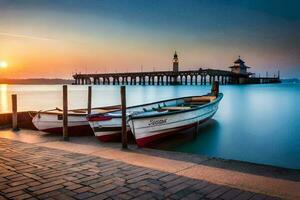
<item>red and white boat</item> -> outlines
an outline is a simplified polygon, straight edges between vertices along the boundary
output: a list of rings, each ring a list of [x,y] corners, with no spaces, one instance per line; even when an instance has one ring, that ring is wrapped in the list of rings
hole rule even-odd
[[[50,110],[40,111],[33,117],[32,122],[37,129],[41,131],[52,133],[62,133],[63,129],[63,113],[61,109],[57,108]],[[68,110],[68,125],[69,133],[73,135],[82,135],[91,134],[93,133],[86,118],[87,114],[87,109],[76,109],[72,110]],[[92,108],[92,113],[104,113],[109,112],[120,109],[120,106],[110,106],[106,107]]]
[[[121,133],[122,129],[121,124],[121,112],[119,109],[118,111],[108,112],[110,113],[98,114],[100,113],[90,115],[87,117],[88,123],[89,121],[90,126],[94,132],[95,136],[102,142],[106,142],[119,141],[121,140]],[[130,130],[129,124],[127,127],[128,131]]]
[[[157,139],[177,132],[180,130],[195,126],[211,118],[216,112],[218,108],[218,105],[224,94],[218,94],[214,96],[210,94],[201,96],[195,96],[185,97],[161,101],[152,103],[129,107],[126,110],[128,129],[130,129],[134,136],[138,146],[144,146]],[[88,115],[88,120],[93,130],[95,135],[99,140],[104,142],[116,140],[116,139],[120,140],[121,136],[121,110],[110,112],[103,114]]]

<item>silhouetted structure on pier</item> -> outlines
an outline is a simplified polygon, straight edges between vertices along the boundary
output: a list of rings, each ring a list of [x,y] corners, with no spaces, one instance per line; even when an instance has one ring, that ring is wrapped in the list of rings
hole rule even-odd
[[[116,85],[194,85],[202,85],[211,84],[215,81],[219,81],[220,84],[248,84],[271,83],[279,83],[280,81],[279,72],[277,77],[251,77],[254,75],[246,70],[251,67],[249,67],[244,64],[245,62],[239,58],[239,59],[234,62],[234,66],[231,66],[231,71],[211,69],[207,69],[191,70],[180,71],[179,68],[178,56],[176,52],[175,52],[173,60],[173,71],[164,71],[142,72],[113,73],[89,74],[74,74],[73,77],[75,80],[75,85],[93,84],[98,85],[107,85],[111,84]]]

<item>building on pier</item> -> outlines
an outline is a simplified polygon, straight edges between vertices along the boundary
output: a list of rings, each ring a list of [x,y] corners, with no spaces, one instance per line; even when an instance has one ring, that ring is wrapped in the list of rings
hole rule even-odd
[[[240,55],[237,60],[234,63],[234,65],[229,67],[230,69],[231,67],[231,72],[238,74],[240,74],[248,76],[252,75],[253,74],[247,71],[250,67],[251,69],[251,67],[245,65],[245,63],[240,57]]]

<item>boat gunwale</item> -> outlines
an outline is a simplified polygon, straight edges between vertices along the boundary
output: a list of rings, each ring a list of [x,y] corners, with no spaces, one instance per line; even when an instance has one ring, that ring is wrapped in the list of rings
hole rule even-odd
[[[88,115],[87,110],[86,108],[82,108],[78,109],[68,110],[68,116],[79,116],[86,117]],[[60,110],[56,109],[52,111],[51,110],[39,111],[36,113],[36,117],[39,114],[56,115],[63,115],[63,111],[58,111]],[[110,112],[112,112],[119,111],[121,106],[119,105],[112,105],[114,106],[97,107],[91,109],[91,111],[95,110],[100,109],[106,110],[107,109],[109,113],[109,109],[114,109],[114,108],[116,109]],[[74,111],[78,111],[80,110],[86,110],[86,112],[84,113],[69,113]]]
[[[129,120],[132,119],[149,118],[161,116],[173,115],[176,114],[188,112],[204,108],[210,106],[219,102],[223,97],[223,93],[219,93],[217,97],[217,98],[210,102],[206,104],[193,107],[193,108],[185,110],[181,110],[169,112],[158,113],[154,113],[150,115],[139,115],[141,116],[135,115],[129,115]],[[199,97],[201,96],[191,96],[187,97],[183,97],[174,99],[172,99],[169,101],[174,100],[188,98],[195,97]],[[202,95],[201,97],[204,96],[208,96],[206,95]],[[166,102],[164,101],[159,101],[162,102]],[[158,103],[157,101],[156,103]],[[153,104],[155,104],[154,102]]]

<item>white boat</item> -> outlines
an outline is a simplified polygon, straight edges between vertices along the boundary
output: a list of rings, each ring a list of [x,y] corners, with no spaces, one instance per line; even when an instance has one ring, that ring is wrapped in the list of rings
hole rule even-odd
[[[161,101],[152,103],[129,107],[126,110],[128,126],[133,134],[138,145],[139,146],[144,146],[157,139],[183,129],[197,125],[200,123],[205,121],[213,116],[218,109],[218,105],[224,94],[219,94],[215,96],[209,94],[202,96],[195,96],[185,97]],[[97,114],[88,116],[88,120],[93,130],[95,135],[99,140],[104,142],[116,140],[116,139],[120,140],[121,136],[121,110],[110,112],[103,114]]]
[[[128,123],[132,132],[135,137],[136,142],[138,146],[142,147],[160,138],[176,133],[181,130],[196,126],[204,122],[212,117],[216,112],[218,108],[218,105],[224,94],[220,94],[217,96],[206,95],[204,96],[196,96],[180,98],[166,101],[156,104],[158,105],[158,109],[129,115]]]
[[[61,109],[57,108],[50,110],[40,111],[33,117],[32,122],[37,129],[41,131],[53,133],[62,133],[63,128],[63,113]],[[75,109],[73,110],[69,110],[68,113],[68,129],[70,134],[75,135],[84,135],[93,133],[86,118],[87,114],[87,109]],[[92,108],[92,113],[104,113],[109,112],[120,109],[120,106],[110,106],[106,107]]]

